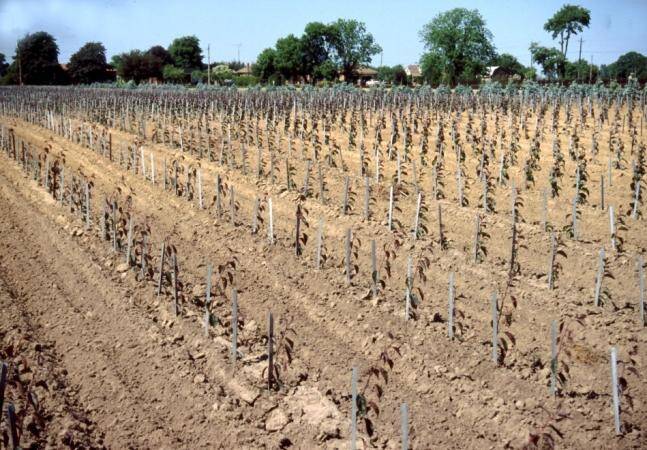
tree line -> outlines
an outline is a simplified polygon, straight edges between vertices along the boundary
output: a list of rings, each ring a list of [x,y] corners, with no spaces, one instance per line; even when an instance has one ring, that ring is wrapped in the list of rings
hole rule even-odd
[[[185,36],[174,39],[167,48],[158,44],[146,50],[133,50],[113,56],[109,64],[106,59],[106,49],[101,42],[88,42],[72,55],[65,68],[58,63],[59,50],[55,38],[47,32],[41,31],[27,35],[18,41],[12,63],[7,63],[4,55],[0,53],[0,83],[5,84],[87,84],[114,80],[116,74],[121,80],[139,83],[151,80],[181,84],[210,82],[220,84],[250,85],[258,83],[279,84],[288,83],[355,82],[359,77],[359,68],[369,66],[382,49],[364,23],[356,20],[339,19],[331,23],[313,22],[307,24],[300,36],[290,34],[277,40],[274,46],[264,49],[250,66],[252,73],[239,74],[235,72],[245,66],[239,61],[203,63],[203,51],[197,36]],[[629,52],[622,55],[612,64],[596,66],[580,58],[570,62],[566,55],[574,37],[590,26],[591,12],[582,6],[566,4],[544,23],[544,29],[560,46],[546,47],[532,41],[529,47],[532,60],[530,66],[524,66],[512,54],[496,52],[492,33],[477,9],[455,8],[439,14],[423,27],[419,34],[425,50],[420,59],[421,74],[417,81],[437,85],[473,84],[482,80],[490,66],[498,66],[514,80],[537,79],[537,66],[548,81],[586,82],[619,80],[624,81],[631,77],[642,83],[647,82],[647,57],[637,52]],[[390,66],[379,65],[375,78],[388,84],[403,85],[413,81],[402,65]]]

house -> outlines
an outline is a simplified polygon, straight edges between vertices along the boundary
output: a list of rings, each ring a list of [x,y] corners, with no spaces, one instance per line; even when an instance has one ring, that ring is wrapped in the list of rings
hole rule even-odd
[[[240,76],[248,76],[253,74],[252,68],[251,64],[246,64],[245,66],[235,71],[236,74]]]
[[[422,73],[419,64],[412,64],[405,67],[405,72],[411,84],[419,84],[422,80]]]
[[[366,85],[367,82],[375,78],[378,72],[373,68],[361,66],[357,69],[356,73],[358,78],[357,83],[362,86]]]
[[[504,67],[498,66],[490,66],[485,69],[487,74],[485,80],[496,81],[502,84],[506,84],[511,77],[515,74],[512,71]]]

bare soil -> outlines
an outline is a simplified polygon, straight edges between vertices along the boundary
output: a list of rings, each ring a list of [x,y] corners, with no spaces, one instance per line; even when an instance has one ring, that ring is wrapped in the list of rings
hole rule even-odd
[[[647,335],[639,320],[635,257],[647,248],[644,219],[627,223],[625,254],[609,259],[610,278],[604,280],[612,299],[600,308],[592,304],[598,249],[609,245],[608,212],[598,209],[598,177],[606,172],[605,157],[590,165],[590,201],[582,210],[580,239],[564,241],[566,256],[555,291],[546,289],[550,236],[541,229],[541,187],[525,188],[517,181],[523,199],[520,260],[521,275],[515,291],[518,305],[502,330],[513,334],[515,343],[500,367],[491,362],[490,294],[505,283],[510,245],[509,189],[496,189],[497,212],[485,216],[489,238],[485,262],[474,264],[471,249],[480,188],[473,184],[469,206],[460,209],[455,200],[453,155],[447,168],[447,199],[439,200],[450,248],[442,251],[437,245],[436,200],[428,200],[427,235],[414,244],[406,244],[396,259],[391,278],[378,301],[364,300],[370,285],[370,239],[381,249],[393,240],[381,219],[362,220],[362,180],[353,180],[357,206],[349,216],[340,214],[343,177],[331,172],[327,181],[331,200],[327,206],[308,198],[308,240],[301,258],[293,255],[295,196],[215,163],[201,161],[202,175],[208,194],[206,210],[161,188],[158,174],[156,184],[42,127],[4,116],[0,122],[36,148],[50,147],[50,155],[65,155],[65,167],[79,170],[93,181],[93,225],[86,231],[82,216],[54,199],[4,152],[0,157],[0,357],[17,371],[5,397],[27,413],[20,444],[25,448],[349,448],[351,367],[360,368],[360,390],[365,382],[364,370],[378,364],[380,351],[397,344],[402,356],[392,353],[393,361],[375,425],[377,439],[370,441],[360,426],[360,447],[400,448],[400,404],[409,404],[411,448],[520,448],[530,434],[554,424],[564,436],[555,438],[559,448],[644,448],[647,444],[647,390],[644,379],[626,375],[634,406],[623,411],[626,434],[615,437],[611,402],[609,348],[616,345],[620,358],[643,375],[647,357]],[[155,277],[142,279],[136,270],[123,269],[124,256],[99,237],[99,204],[117,188],[132,195],[132,215],[151,226],[151,246],[156,266],[162,239],[176,245],[185,300],[180,317],[174,315],[168,290],[158,297]],[[235,281],[242,322],[238,343],[242,357],[234,366],[229,357],[229,297],[215,295],[216,314],[223,322],[204,336],[202,308],[207,264],[218,265],[236,259]],[[283,372],[279,392],[266,390],[265,335],[269,311],[275,315],[278,333],[284,318],[294,330],[294,360]],[[572,332],[569,381],[557,398],[549,394],[551,320],[562,320]],[[403,320],[407,254],[431,261],[424,280],[416,280],[425,296],[417,310],[418,320]],[[227,218],[216,218],[212,204],[214,175],[221,174],[235,187],[240,206],[235,227]],[[276,245],[267,244],[267,218],[258,234],[249,233],[254,197],[274,199]],[[447,339],[448,274],[456,273],[457,307],[463,314],[459,339]],[[349,287],[342,272],[344,235],[348,227],[361,242],[355,262],[360,270]],[[625,210],[629,204],[628,173],[616,170],[614,184],[607,192],[607,202]],[[315,237],[319,219],[324,219],[327,260],[322,270],[314,270]],[[561,229],[569,207],[568,194],[549,204],[549,222]],[[145,144],[146,154],[153,153],[158,162],[175,155],[196,163],[192,157],[158,144]],[[416,208],[413,194],[401,201],[398,217],[408,225]],[[375,216],[383,217],[388,203],[388,190],[376,189]],[[38,395],[40,414],[24,406],[26,385]],[[134,142],[135,136],[113,130],[113,147]],[[543,159],[550,160],[550,144],[542,143]],[[469,157],[468,171],[472,177],[478,158]],[[305,164],[295,158],[299,184]],[[537,178],[546,179],[548,161]],[[570,189],[570,165],[564,183]],[[565,417],[553,420],[559,410]]]

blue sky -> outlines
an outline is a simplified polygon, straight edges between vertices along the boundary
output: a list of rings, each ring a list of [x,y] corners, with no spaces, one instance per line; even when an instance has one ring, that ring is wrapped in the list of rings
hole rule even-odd
[[[87,41],[100,41],[106,46],[109,59],[112,55],[136,48],[146,49],[157,43],[167,47],[173,38],[193,33],[200,39],[206,59],[206,44],[211,43],[211,60],[236,60],[240,43],[240,60],[252,62],[261,50],[274,44],[277,38],[293,33],[300,36],[306,23],[317,20],[327,22],[342,18],[353,18],[364,22],[383,49],[383,63],[387,65],[416,63],[424,49],[419,37],[419,30],[438,13],[457,6],[479,9],[493,35],[497,51],[515,54],[523,64],[530,64],[528,47],[531,40],[547,45],[553,45],[550,35],[543,31],[543,23],[565,2],[549,0],[523,1],[499,0],[445,1],[427,0],[322,0],[318,1],[274,0],[222,1],[214,0],[0,0],[0,52],[6,54],[8,61],[14,55],[16,40],[29,32],[44,30],[54,35],[60,48],[60,62],[67,62],[71,54]],[[589,8],[592,16],[591,27],[583,32],[583,57],[598,64],[612,62],[620,55],[633,49],[647,55],[647,0],[642,0],[572,1]],[[571,41],[568,57],[576,60],[579,42]],[[380,54],[372,62],[380,64]]]

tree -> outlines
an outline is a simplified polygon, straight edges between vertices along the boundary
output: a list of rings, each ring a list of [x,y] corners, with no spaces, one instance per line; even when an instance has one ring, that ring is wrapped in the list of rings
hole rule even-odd
[[[59,84],[65,82],[65,76],[62,69],[59,64],[58,59],[59,50],[54,37],[46,32],[41,31],[32,34],[28,34],[17,43],[16,52],[14,59],[17,66],[18,79],[24,84]]]
[[[536,80],[537,76],[537,72],[535,68],[531,67],[526,67],[523,72],[523,78],[526,80]]]
[[[172,58],[175,66],[182,69],[187,73],[189,73],[196,69],[202,69],[202,56],[198,38],[194,36],[184,36],[174,40],[169,47],[168,52]]]
[[[4,53],[0,53],[0,77],[4,77],[8,70],[9,66],[9,65],[6,61]]]
[[[589,77],[593,82],[598,77],[598,67],[590,64],[584,60],[574,62],[566,61],[565,68],[564,79],[570,81],[585,82],[589,83]]]
[[[327,79],[330,75],[331,64],[332,55],[332,30],[331,26],[318,22],[311,22],[306,25],[304,32],[301,38],[302,62],[302,67],[304,75],[310,76],[313,82],[322,79]]]
[[[376,69],[377,71],[376,79],[384,83],[392,83],[393,79],[393,69],[389,66],[381,66]]]
[[[511,72],[512,74],[523,75],[525,68],[513,55],[506,53],[502,53],[504,54],[496,55],[490,62],[490,66],[497,66],[505,69]]]
[[[320,80],[333,81],[337,79],[338,75],[338,70],[336,64],[331,60],[326,60],[315,68],[313,74],[313,80]]]
[[[445,67],[447,62],[446,58],[439,51],[433,51],[423,54],[420,61],[422,77],[423,77],[424,81],[432,85],[439,85],[448,82],[446,74],[447,72]]]
[[[169,65],[173,65],[173,59],[168,51],[164,47],[157,45],[152,47],[146,52],[150,59],[150,77],[160,78],[159,79],[163,78],[163,70],[164,66]]]
[[[401,65],[395,65],[397,66],[393,66],[393,84],[397,85],[404,86],[408,84],[408,77],[406,72],[403,66]]]
[[[484,20],[477,10],[470,10],[463,8],[455,8],[438,15],[430,22],[424,26],[420,33],[421,39],[429,53],[433,53],[432,59],[441,62],[445,69],[445,76],[450,85],[459,82],[471,82],[475,76],[484,73],[487,62],[491,60],[495,53],[492,41],[492,34],[487,28]]]
[[[105,54],[106,50],[102,43],[96,42],[88,42],[75,53],[71,57],[68,66],[68,72],[70,76],[75,83],[89,84],[95,82],[100,82],[108,79],[106,71],[108,67]]]
[[[276,49],[274,63],[276,68],[285,78],[295,82],[299,76],[303,74],[302,55],[302,48],[300,39],[291,34],[283,38],[278,39],[276,43]]]
[[[234,72],[229,66],[224,64],[216,65],[212,70],[212,78],[220,84],[222,84],[227,80],[232,80],[234,76]]]
[[[177,84],[181,84],[187,81],[188,76],[182,68],[176,67],[170,64],[163,67],[163,77],[165,82]]]
[[[370,63],[372,56],[377,54],[382,51],[381,47],[375,43],[372,34],[366,31],[365,23],[354,20],[349,20],[339,19],[329,25],[331,45],[334,50],[334,58],[344,76],[345,81],[354,81],[356,78],[356,71],[360,65],[365,65]]]
[[[117,54],[113,55],[109,64],[112,68],[117,70],[118,71],[120,66],[122,65],[122,60],[123,54]]]
[[[602,76],[604,80],[617,79],[626,80],[631,75],[635,76],[638,81],[642,83],[647,82],[647,57],[635,51],[631,51],[622,55],[613,63],[605,67]]]
[[[402,65],[397,65],[392,67],[386,66],[381,66],[377,68],[377,79],[385,83],[396,85],[406,85],[408,82],[407,74]]]
[[[560,50],[564,59],[566,56],[570,37],[583,31],[584,27],[588,27],[590,23],[590,10],[577,5],[565,4],[545,23],[544,28],[547,32],[551,32],[553,40],[559,36],[560,42]]]
[[[267,48],[258,55],[256,63],[253,68],[254,75],[258,77],[262,82],[267,82],[272,75],[276,73],[275,58],[276,60],[276,51],[271,48]]]
[[[537,42],[532,42],[529,49],[533,60],[541,66],[542,70],[546,77],[552,80],[564,74],[566,62],[564,55],[558,49],[539,46]]]
[[[118,75],[125,80],[132,80],[138,83],[147,79],[153,76],[152,65],[152,58],[148,53],[137,50],[133,50],[129,52],[121,54],[112,58],[112,63],[116,65]]]

